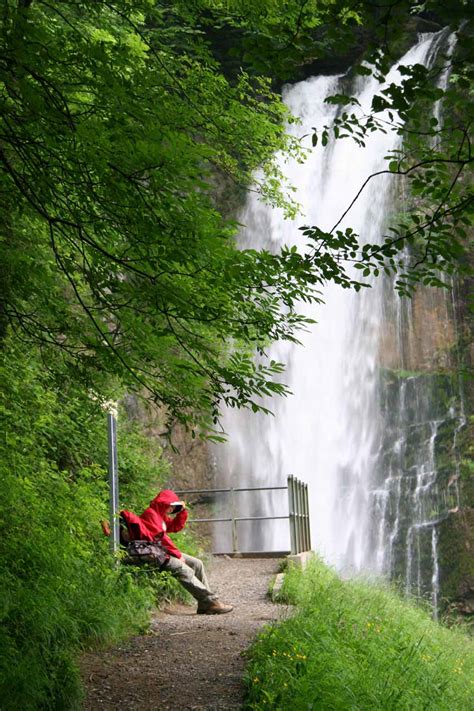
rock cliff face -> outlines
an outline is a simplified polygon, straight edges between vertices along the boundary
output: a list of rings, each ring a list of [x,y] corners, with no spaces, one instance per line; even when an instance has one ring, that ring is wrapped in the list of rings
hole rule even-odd
[[[474,466],[472,460],[474,435],[472,373],[472,326],[466,297],[469,285],[463,284],[451,289],[419,289],[411,301],[402,302],[387,315],[385,332],[381,342],[380,361],[382,368],[381,388],[385,431],[382,465],[384,472],[396,471],[401,473],[400,480],[388,487],[391,501],[388,507],[386,524],[391,536],[390,573],[395,579],[404,578],[407,591],[434,597],[439,609],[454,606],[463,614],[474,613]]]
[[[404,302],[389,311],[386,315],[386,327],[380,345],[380,362],[382,367],[395,370],[430,373],[457,369],[457,329],[453,309],[459,310],[454,303],[451,290],[428,288],[420,288],[411,299]]]
[[[127,418],[132,422],[139,423],[140,428],[154,441],[159,444],[159,450],[161,454],[169,464],[169,475],[167,486],[172,489],[178,491],[201,489],[211,489],[215,487],[215,468],[207,443],[199,438],[192,438],[181,425],[176,426],[171,433],[171,442],[164,436],[165,428],[165,413],[161,408],[146,404],[134,395],[128,395],[123,402]],[[192,518],[207,518],[212,517],[212,501],[208,495],[197,493],[183,496],[192,507]],[[207,550],[211,547],[210,540],[212,533],[210,524],[198,523],[191,526],[193,532],[203,548]]]

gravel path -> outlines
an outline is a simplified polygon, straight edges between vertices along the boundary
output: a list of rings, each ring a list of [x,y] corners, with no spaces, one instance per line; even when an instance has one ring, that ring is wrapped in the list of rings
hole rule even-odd
[[[177,606],[156,613],[151,624],[150,634],[133,638],[120,646],[104,651],[84,655],[81,665],[86,692],[84,711],[125,709],[145,711],[188,710],[222,711],[241,708],[243,699],[242,677],[245,661],[243,654],[260,628],[285,614],[285,608],[272,603],[267,596],[268,586],[273,575],[278,572],[279,561],[275,559],[232,559],[218,557],[207,566],[212,588],[219,593],[221,600],[234,605],[233,613],[215,616],[195,615],[195,607]]]

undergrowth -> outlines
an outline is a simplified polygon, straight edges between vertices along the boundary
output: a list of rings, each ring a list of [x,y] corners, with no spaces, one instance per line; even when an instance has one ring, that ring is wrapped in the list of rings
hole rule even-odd
[[[80,375],[56,362],[53,376],[37,351],[23,351],[5,343],[0,355],[0,481],[2,495],[0,499],[0,570],[2,589],[0,600],[0,708],[4,711],[29,711],[79,709],[81,689],[77,660],[82,649],[116,641],[147,626],[150,610],[158,597],[175,597],[178,583],[165,576],[113,565],[105,538],[100,529],[100,519],[108,517],[107,450],[106,416],[96,399],[80,381]],[[159,448],[119,417],[119,463],[122,506],[141,512],[170,474]],[[183,537],[182,544],[191,551],[190,537]]]
[[[471,709],[474,696],[474,647],[471,639],[461,631],[448,629],[433,621],[427,611],[405,601],[392,591],[359,581],[343,581],[318,559],[303,573],[293,568],[288,572],[280,596],[281,601],[296,605],[295,613],[282,623],[266,629],[250,649],[246,677],[246,709],[275,709],[301,711],[464,711]]]

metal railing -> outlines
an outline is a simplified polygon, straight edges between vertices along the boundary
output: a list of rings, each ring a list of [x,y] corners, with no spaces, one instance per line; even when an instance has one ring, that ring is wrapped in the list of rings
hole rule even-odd
[[[288,485],[289,518],[290,530],[291,552],[295,554],[311,550],[311,543],[308,490],[308,485],[290,475],[287,480]]]
[[[287,486],[263,487],[242,487],[211,489],[196,489],[180,490],[175,492],[180,496],[192,494],[229,494],[231,498],[231,516],[214,518],[196,518],[190,519],[189,523],[210,523],[227,522],[231,524],[232,540],[232,554],[239,553],[238,538],[238,530],[237,523],[245,521],[283,520],[289,520],[291,554],[297,554],[311,549],[308,491],[308,486],[293,476],[289,476],[287,480]],[[271,491],[288,490],[288,514],[282,515],[254,516],[236,516],[236,494],[243,492]]]
[[[232,516],[224,518],[202,518],[192,519],[190,523],[215,522],[230,522],[232,527],[232,553],[238,553],[238,536],[237,523],[244,521],[256,521],[289,519],[291,553],[296,554],[311,550],[310,523],[309,516],[308,485],[289,475],[286,486],[266,487],[243,487],[220,489],[201,489],[183,490],[176,492],[180,495],[198,493],[229,493],[231,497],[231,508]],[[236,500],[235,495],[240,492],[271,491],[288,490],[288,514],[271,516],[235,516]],[[111,552],[116,557],[119,547],[119,487],[117,445],[117,424],[115,415],[109,413],[107,417],[108,429],[109,475],[109,496],[110,526],[111,530],[110,541]]]

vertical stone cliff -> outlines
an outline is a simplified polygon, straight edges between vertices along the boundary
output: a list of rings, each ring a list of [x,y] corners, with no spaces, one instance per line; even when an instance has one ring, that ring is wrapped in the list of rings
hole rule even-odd
[[[387,571],[394,579],[404,579],[407,592],[430,596],[440,609],[452,604],[465,615],[474,612],[474,440],[472,364],[472,317],[469,307],[469,284],[465,282],[446,289],[419,289],[411,301],[390,300],[380,352],[382,409],[385,430],[379,477],[386,479],[385,532],[388,543]]]

